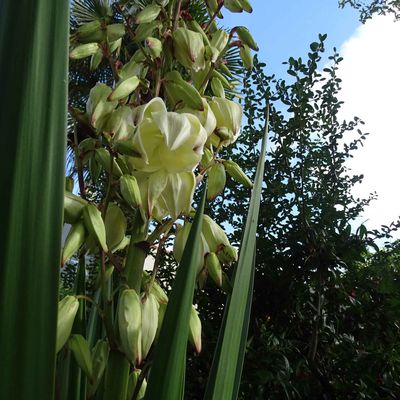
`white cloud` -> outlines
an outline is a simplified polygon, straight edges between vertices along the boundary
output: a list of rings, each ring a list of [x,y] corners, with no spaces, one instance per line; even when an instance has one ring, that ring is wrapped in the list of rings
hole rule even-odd
[[[363,173],[365,177],[363,184],[358,186],[354,193],[358,196],[366,196],[371,192],[376,191],[379,197],[366,211],[364,217],[369,220],[367,224],[368,228],[374,228],[397,219],[400,214],[400,75],[400,22],[393,22],[393,18],[389,16],[377,16],[357,29],[352,37],[347,40],[340,49],[340,53],[344,58],[339,70],[339,76],[343,79],[341,98],[345,103],[343,107],[342,117],[348,119],[355,115],[363,119],[366,123],[362,130],[370,133],[364,147],[356,151],[354,159],[350,161],[349,165],[355,173]]]

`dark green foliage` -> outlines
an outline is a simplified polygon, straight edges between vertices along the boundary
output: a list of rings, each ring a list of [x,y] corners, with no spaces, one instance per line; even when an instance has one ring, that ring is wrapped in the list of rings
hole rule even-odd
[[[375,14],[380,14],[387,15],[385,14],[393,15],[396,19],[400,18],[400,0],[369,0],[368,2],[355,0],[339,0],[339,4],[341,8],[346,7],[344,6],[349,5],[360,11],[360,21],[364,22]]]
[[[254,298],[247,355],[239,399],[246,399],[395,399],[399,392],[398,374],[400,369],[397,333],[400,316],[399,303],[399,287],[395,278],[398,268],[398,245],[389,251],[370,256],[377,233],[368,232],[363,225],[355,233],[350,224],[375,196],[365,200],[352,198],[351,189],[362,181],[362,176],[354,176],[346,169],[346,160],[353,156],[367,136],[358,129],[362,120],[340,121],[338,115],[341,105],[339,98],[340,80],[335,74],[341,59],[336,53],[330,59],[330,65],[321,73],[320,61],[326,35],[320,35],[318,42],[312,43],[306,60],[290,58],[287,64],[289,77],[285,81],[266,76],[263,71],[264,65],[257,62],[254,71],[248,75],[244,85],[244,104],[247,123],[236,145],[239,150],[234,158],[252,178],[259,151],[257,144],[263,121],[263,104],[266,97],[272,99],[271,130],[265,168],[263,197],[259,224]],[[209,285],[199,294],[198,301],[204,329],[205,347],[201,358],[189,358],[187,399],[202,399],[203,381],[207,375],[217,327],[221,322],[221,294]],[[234,226],[232,235],[237,242],[240,238],[238,229],[245,213],[248,191],[230,180],[215,217]]]

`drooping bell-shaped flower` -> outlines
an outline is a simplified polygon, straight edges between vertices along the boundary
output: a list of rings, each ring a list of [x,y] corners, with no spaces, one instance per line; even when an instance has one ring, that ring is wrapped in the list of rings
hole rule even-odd
[[[214,96],[210,102],[210,106],[215,116],[217,124],[217,130],[212,136],[212,140],[213,144],[218,145],[220,142],[224,147],[235,142],[239,134],[241,125],[242,115],[242,109],[241,105],[233,101],[224,98],[215,97]]]
[[[205,68],[205,62],[204,55],[205,49],[202,36],[200,33],[192,31],[186,28],[181,27],[176,30],[173,34],[174,53],[177,60],[185,67],[197,71]]]
[[[142,202],[142,206],[147,215],[155,218],[156,220],[161,221],[165,216],[170,215],[175,219],[182,214],[189,214],[191,203],[193,196],[196,182],[194,172],[168,173],[160,169],[159,171],[152,173],[137,171],[134,174],[139,185]]]
[[[203,99],[204,111],[194,110],[186,107],[178,111],[181,113],[189,113],[195,115],[199,120],[201,124],[207,132],[207,136],[210,136],[214,131],[216,127],[216,119],[210,107],[207,102]]]
[[[155,172],[161,170],[170,173],[191,172],[199,162],[203,153],[203,148],[207,138],[207,134],[200,122],[198,118],[191,114],[185,113],[181,114],[173,112],[168,112],[157,102],[154,101],[146,107],[138,111],[137,110],[139,122],[141,120],[132,141],[134,150],[141,157],[131,157],[131,163],[135,169],[145,172]],[[159,111],[151,111],[154,109]]]

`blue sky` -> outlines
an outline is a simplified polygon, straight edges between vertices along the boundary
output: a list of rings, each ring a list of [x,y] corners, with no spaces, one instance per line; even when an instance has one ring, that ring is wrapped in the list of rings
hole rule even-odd
[[[340,10],[336,0],[252,0],[251,4],[254,10],[252,14],[244,13],[237,14],[225,12],[222,24],[228,26],[243,25],[249,28],[260,48],[259,59],[267,63],[268,73],[284,73],[284,67],[281,63],[291,56],[296,57],[306,55],[309,48],[309,44],[317,39],[319,33],[328,35],[326,43],[327,54],[330,54],[333,47],[340,47],[354,32],[360,24],[358,20],[358,13],[350,7]]]

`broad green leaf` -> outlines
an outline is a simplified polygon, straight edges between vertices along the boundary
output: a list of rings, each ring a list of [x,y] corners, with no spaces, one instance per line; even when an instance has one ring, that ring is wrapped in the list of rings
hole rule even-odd
[[[220,332],[204,400],[236,400],[238,392],[243,365],[250,313],[254,276],[254,263],[257,225],[261,196],[264,168],[264,159],[267,141],[269,117],[269,109],[267,109],[266,127],[264,135],[249,209],[242,239],[239,259],[234,272],[232,293],[229,295]]]
[[[199,249],[198,243],[200,239],[206,189],[204,187],[202,196],[183,254],[176,276],[170,296],[155,352],[153,363],[149,378],[145,400],[176,400],[183,399],[186,353],[189,330],[189,324],[198,265],[197,260]]]
[[[63,206],[67,104],[68,20],[69,1],[38,0],[17,2],[10,0],[1,0],[0,8],[0,74],[2,78],[0,108],[0,147],[4,150],[0,162],[0,181],[2,185],[2,205],[0,213],[1,238],[0,243],[0,348],[2,371],[0,378],[0,397],[7,399],[53,399],[57,312],[57,301]]]

